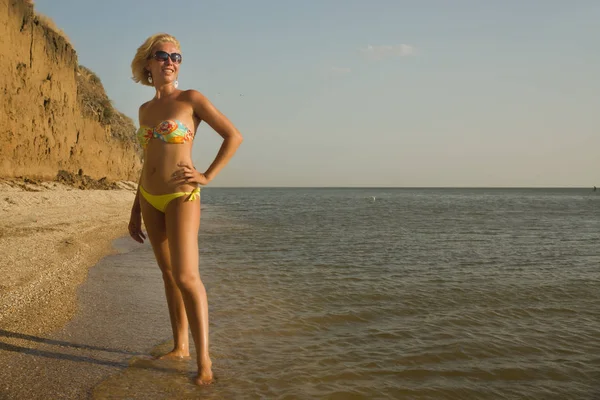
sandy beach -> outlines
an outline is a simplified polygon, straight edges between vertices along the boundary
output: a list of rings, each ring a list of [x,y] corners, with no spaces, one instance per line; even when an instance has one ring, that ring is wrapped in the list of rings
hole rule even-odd
[[[130,207],[135,195],[136,184],[132,182],[118,182],[119,190],[83,190],[56,182],[34,182],[27,180],[2,180],[0,187],[0,399],[26,398],[31,399],[45,399],[49,398],[76,399],[91,398],[93,388],[106,378],[124,369],[141,357],[143,366],[170,371],[182,366],[165,364],[145,364],[154,347],[169,337],[168,317],[162,294],[162,281],[148,242],[141,246],[127,237],[127,227]],[[167,351],[158,346],[158,352]]]
[[[72,317],[77,309],[76,289],[85,280],[89,268],[112,251],[111,241],[126,234],[130,207],[135,195],[136,184],[132,182],[119,182],[120,190],[82,190],[56,182],[35,182],[28,180],[1,180],[0,188],[0,326],[9,331],[24,334],[43,334],[61,327]]]

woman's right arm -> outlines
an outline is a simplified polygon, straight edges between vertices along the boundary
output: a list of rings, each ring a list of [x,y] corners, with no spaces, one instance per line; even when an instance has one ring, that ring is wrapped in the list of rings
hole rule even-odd
[[[146,236],[142,230],[142,220],[140,202],[140,187],[141,177],[138,183],[138,187],[134,201],[132,206],[128,228],[129,233],[132,238],[139,243],[143,243]]]
[[[130,219],[128,229],[131,237],[137,242],[142,243],[146,237],[141,228],[142,224],[140,198],[141,172],[139,177],[138,184],[136,193],[131,210]],[[141,105],[139,112],[141,122],[141,115],[142,109],[144,105]]]
[[[140,171],[140,177],[138,181],[138,187],[136,193],[136,195],[133,203],[131,212],[134,213],[134,212],[139,213],[141,212],[140,203],[140,192],[141,178],[142,174]],[[142,114],[145,107],[147,103],[143,103],[139,108],[138,113],[138,121],[140,126],[142,125],[141,120],[142,122]]]
[[[140,200],[139,202],[140,196],[140,189],[139,189],[141,181],[141,176],[139,180],[138,179],[138,184],[135,198],[132,206],[131,213],[141,213]]]

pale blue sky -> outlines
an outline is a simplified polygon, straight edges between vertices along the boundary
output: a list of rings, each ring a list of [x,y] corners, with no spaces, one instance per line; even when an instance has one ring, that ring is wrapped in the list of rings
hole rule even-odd
[[[600,92],[598,39],[600,35],[600,1],[530,0],[370,0],[238,1],[35,0],[36,10],[52,18],[74,44],[80,63],[97,72],[116,107],[137,122],[137,106],[154,96],[151,88],[136,85],[131,79],[130,62],[137,48],[151,33],[168,32],[180,39],[184,58],[179,79],[180,87],[201,90],[239,129],[246,138],[235,157],[214,181],[213,186],[593,186],[600,186]],[[192,155],[198,169],[207,168],[217,152],[221,140],[207,125],[199,129]]]

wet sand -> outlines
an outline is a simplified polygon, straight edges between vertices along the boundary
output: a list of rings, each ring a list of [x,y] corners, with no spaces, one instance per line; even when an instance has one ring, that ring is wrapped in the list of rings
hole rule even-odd
[[[111,241],[126,234],[130,207],[135,195],[135,183],[122,182],[119,190],[80,190],[54,182],[32,183],[12,181],[0,181],[0,383],[0,398],[48,398],[48,387],[36,385],[42,376],[56,376],[65,363],[80,365],[90,363],[96,367],[113,368],[122,364],[124,359],[132,357],[119,350],[118,355],[97,360],[93,355],[79,354],[82,350],[107,352],[98,341],[103,335],[92,335],[94,346],[69,342],[68,336],[58,340],[49,334],[64,329],[66,323],[78,312],[77,291],[88,275],[89,268],[106,255],[115,252]],[[80,386],[76,382],[80,374],[64,374],[72,389]],[[37,386],[39,390],[31,392],[14,392],[20,384]],[[69,395],[69,388],[64,386],[58,398],[78,398]]]
[[[77,290],[78,312],[64,327],[51,333],[27,335],[0,329],[0,367],[0,399],[24,398],[31,399],[91,399],[94,388],[110,376],[124,370],[133,363],[142,368],[151,368],[156,370],[175,371],[186,366],[179,363],[151,360],[153,346],[169,337],[170,331],[160,272],[156,266],[149,245],[137,245],[126,236],[112,242],[119,254],[109,255],[89,270],[88,279]],[[162,351],[171,344],[167,343],[154,350]],[[8,344],[16,339],[20,340],[18,345]]]

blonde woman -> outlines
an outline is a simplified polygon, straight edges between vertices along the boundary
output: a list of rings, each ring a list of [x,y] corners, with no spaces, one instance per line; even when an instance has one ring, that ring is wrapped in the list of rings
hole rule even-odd
[[[146,237],[141,228],[142,217],[158,264],[162,272],[174,340],[174,349],[162,358],[189,358],[188,326],[190,328],[197,352],[198,373],[195,379],[196,384],[208,384],[213,382],[212,364],[209,354],[209,331],[207,295],[199,274],[198,235],[200,220],[200,188],[210,182],[228,162],[234,154],[242,141],[242,136],[230,121],[214,107],[206,97],[194,90],[179,90],[177,79],[182,62],[180,44],[176,38],[168,34],[160,33],[150,37],[139,47],[131,65],[134,81],[155,88],[155,96],[139,108],[139,118],[140,128],[136,135],[144,149],[144,163],[135,200],[131,212],[129,232],[133,239],[142,243]],[[198,126],[203,120],[224,139],[215,159],[205,172],[195,170],[191,158],[192,145]]]

